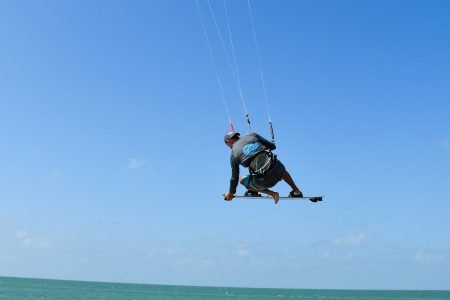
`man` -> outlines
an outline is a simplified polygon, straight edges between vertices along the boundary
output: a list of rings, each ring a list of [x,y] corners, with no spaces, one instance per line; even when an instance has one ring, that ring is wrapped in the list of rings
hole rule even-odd
[[[225,200],[230,201],[236,192],[238,181],[246,187],[250,193],[256,193],[260,192],[272,196],[276,205],[279,200],[279,194],[269,189],[283,179],[292,189],[289,195],[291,197],[303,197],[302,193],[298,188],[284,166],[271,151],[276,149],[276,146],[259,135],[255,133],[251,133],[240,137],[240,134],[236,132],[231,132],[225,135],[224,141],[232,150],[230,161],[232,173],[229,190],[225,195]],[[250,169],[250,175],[239,178],[239,165]]]

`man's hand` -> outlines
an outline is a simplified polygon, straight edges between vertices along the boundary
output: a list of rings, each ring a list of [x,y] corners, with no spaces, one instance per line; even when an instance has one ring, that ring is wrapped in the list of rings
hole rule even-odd
[[[230,201],[234,198],[234,194],[229,192],[227,192],[224,197],[224,200],[229,201]]]

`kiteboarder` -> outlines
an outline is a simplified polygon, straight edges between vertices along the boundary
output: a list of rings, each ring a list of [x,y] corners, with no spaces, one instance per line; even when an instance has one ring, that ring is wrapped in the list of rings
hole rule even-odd
[[[280,197],[278,193],[269,189],[276,185],[279,181],[284,180],[292,189],[289,195],[291,197],[303,197],[303,195],[284,166],[271,151],[276,149],[276,145],[255,133],[252,133],[242,136],[237,132],[232,131],[225,135],[224,141],[226,145],[232,149],[231,154],[230,161],[232,172],[230,181],[229,190],[224,196],[225,201],[229,201],[233,199],[238,183],[239,182],[247,188],[246,196],[257,196],[259,192],[269,195],[273,198],[276,205]],[[249,168],[250,174],[244,177],[239,177],[239,165]]]

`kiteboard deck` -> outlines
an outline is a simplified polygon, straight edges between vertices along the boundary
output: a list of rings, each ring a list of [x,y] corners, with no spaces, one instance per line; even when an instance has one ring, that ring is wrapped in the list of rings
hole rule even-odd
[[[315,202],[322,201],[323,196],[312,196],[296,197],[284,196],[280,196],[280,200],[311,200],[309,201]],[[272,200],[274,199],[270,196],[261,195],[259,196],[251,196],[239,195],[235,195],[234,198],[251,199],[268,200]]]

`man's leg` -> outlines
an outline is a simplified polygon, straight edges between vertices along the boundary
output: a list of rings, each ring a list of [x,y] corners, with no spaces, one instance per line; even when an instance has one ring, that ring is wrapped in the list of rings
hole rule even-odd
[[[239,182],[246,187],[247,190],[246,191],[244,194],[244,196],[253,197],[261,196],[258,192],[250,191],[249,188],[250,175],[243,177],[239,177]]]
[[[278,203],[279,199],[279,194],[276,192],[269,190],[270,189],[259,190],[251,188],[250,183],[250,178],[248,175],[247,177],[243,177],[245,178],[240,177],[240,183],[244,185],[250,192],[254,192],[258,193],[258,192],[269,195],[270,196],[274,199],[276,205]]]
[[[272,191],[268,189],[260,190],[248,189],[249,191],[254,192],[258,192],[269,195],[270,196],[274,199],[276,205],[278,203],[280,196],[279,198],[279,193],[277,192]]]
[[[299,196],[297,195],[302,195],[301,191],[299,189],[296,185],[289,173],[286,170],[282,179],[292,188],[293,192],[294,195]]]

